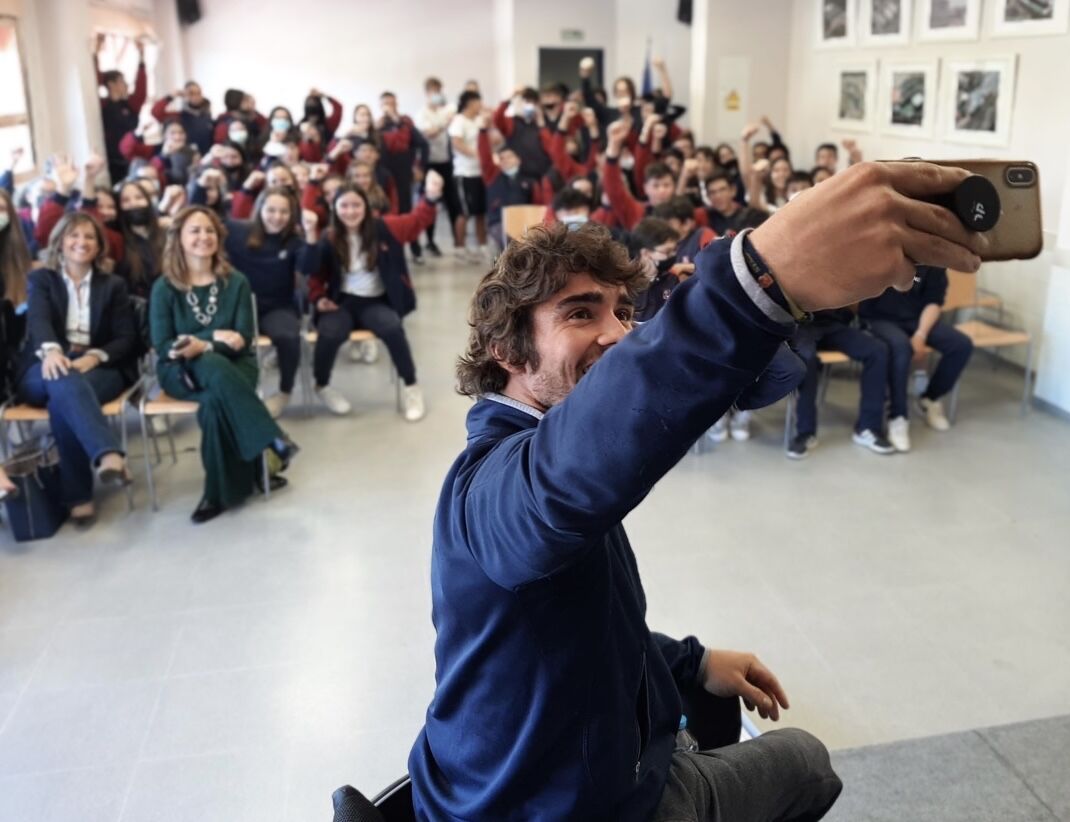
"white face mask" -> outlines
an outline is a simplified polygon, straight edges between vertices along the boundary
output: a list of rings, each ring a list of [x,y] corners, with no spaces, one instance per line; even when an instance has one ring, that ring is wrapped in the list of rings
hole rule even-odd
[[[620,160],[619,162],[622,169],[627,170],[632,170],[634,166],[635,162],[634,156],[630,155],[620,156]]]
[[[0,231],[5,230],[9,226],[10,222],[10,215],[5,212],[0,214]]]
[[[587,215],[577,214],[571,214],[562,217],[560,221],[567,227],[569,231],[573,231],[577,230],[583,225],[587,223],[589,219]]]

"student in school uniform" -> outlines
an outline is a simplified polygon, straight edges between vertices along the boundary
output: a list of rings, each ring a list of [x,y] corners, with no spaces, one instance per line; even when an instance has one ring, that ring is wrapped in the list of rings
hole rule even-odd
[[[190,80],[180,89],[157,100],[151,109],[154,119],[165,125],[173,121],[179,122],[184,128],[189,142],[197,148],[201,155],[207,154],[213,144],[215,127],[211,112],[211,103],[203,94],[201,87],[197,82]],[[175,110],[176,101],[180,106],[179,110]]]
[[[716,238],[716,234],[707,226],[697,226],[694,217],[694,206],[687,196],[676,196],[669,201],[660,205],[653,210],[653,216],[666,221],[674,230],[680,238],[676,251],[676,260],[682,263],[693,263],[698,253]]]
[[[627,127],[619,120],[612,123],[607,131],[608,139],[603,176],[603,184],[614,214],[624,228],[630,229],[635,226],[656,207],[668,201],[675,195],[676,183],[668,166],[662,163],[653,163],[646,168],[643,186],[646,202],[640,201],[626,191],[619,160],[626,136]],[[707,218],[704,208],[694,208],[695,223],[706,226]]]
[[[522,175],[522,162],[518,152],[507,144],[498,152],[498,163],[495,165],[489,131],[491,118],[482,113],[479,120],[480,130],[477,140],[482,179],[486,189],[487,211],[487,230],[499,248],[504,248],[506,243],[503,228],[503,208],[514,205],[545,204],[547,200],[544,194],[544,177],[536,181]]]
[[[508,147],[513,150],[520,159],[520,175],[532,181],[539,181],[550,170],[551,164],[550,156],[552,133],[547,126],[538,91],[530,87],[516,89],[513,97],[500,103],[494,114],[493,123],[505,140]]]
[[[309,283],[309,299],[315,309],[318,334],[313,365],[316,392],[331,413],[346,416],[352,409],[350,402],[329,383],[337,353],[355,328],[369,329],[384,343],[403,383],[402,416],[411,423],[422,419],[425,413],[424,398],[416,380],[416,368],[401,319],[415,309],[416,299],[402,247],[434,222],[437,202],[442,194],[442,183],[437,174],[429,173],[425,186],[425,197],[409,215],[375,217],[365,193],[351,184],[341,185],[332,199],[329,226],[316,245],[319,259]],[[307,241],[316,242],[319,233],[310,219],[305,225]]]
[[[385,91],[380,96],[381,115],[378,125],[379,132],[385,142],[391,134],[399,133],[399,147],[395,150],[387,150],[381,158],[381,163],[393,178],[397,200],[397,213],[406,214],[412,210],[413,202],[414,167],[417,161],[418,149],[417,130],[414,122],[410,117],[399,112],[396,96],[393,92]],[[410,250],[415,264],[423,264],[422,251],[418,240],[410,243]],[[407,141],[400,133],[407,134]]]
[[[99,55],[104,43],[105,35],[98,34],[94,61],[98,85],[104,87],[107,93],[100,101],[106,154],[109,173],[113,184],[126,176],[130,164],[118,147],[125,134],[137,128],[140,112],[147,96],[147,77],[144,59],[144,43],[138,39],[136,44],[139,57],[134,89],[131,93],[126,79],[119,70],[99,71]]]
[[[435,77],[430,77],[425,81],[426,105],[417,116],[417,127],[428,143],[428,164],[426,170],[434,170],[444,179],[444,197],[451,233],[459,212],[459,203],[452,181],[452,164],[450,144],[450,138],[447,132],[456,109],[448,103],[443,91],[442,81]],[[427,249],[432,257],[441,257],[441,251],[434,240],[434,225],[427,229]]]
[[[941,401],[954,387],[972,356],[973,344],[968,336],[940,320],[948,286],[947,269],[918,265],[915,281],[908,291],[887,290],[878,297],[863,301],[859,307],[859,314],[868,330],[887,344],[889,352],[889,414],[888,437],[898,452],[910,451],[908,388],[912,360],[930,348],[940,353],[940,360],[917,404],[917,409],[928,426],[939,433],[951,429]]]

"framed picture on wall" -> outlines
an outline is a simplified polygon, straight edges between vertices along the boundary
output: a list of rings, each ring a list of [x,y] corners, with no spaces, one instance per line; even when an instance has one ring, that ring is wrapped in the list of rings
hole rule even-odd
[[[909,43],[912,24],[912,0],[860,0],[859,15],[860,42],[865,46],[902,45]]]
[[[889,135],[931,138],[934,134],[936,109],[938,65],[936,61],[891,62],[881,64],[880,130]]]
[[[1007,146],[1010,140],[1015,90],[1016,57],[1010,56],[971,61],[945,61],[943,68],[944,136],[947,141],[987,146]]]
[[[849,48],[855,45],[855,6],[856,0],[817,0],[817,45],[821,48]]]
[[[992,35],[996,37],[1060,34],[1066,34],[1070,25],[1070,0],[992,0],[993,20]]]
[[[977,40],[979,36],[980,10],[980,0],[919,0],[918,11],[920,19],[919,39],[925,41],[962,41]]]
[[[836,76],[836,112],[833,122],[833,128],[843,130],[871,132],[873,128],[876,98],[877,64],[876,60],[844,62],[839,65]]]

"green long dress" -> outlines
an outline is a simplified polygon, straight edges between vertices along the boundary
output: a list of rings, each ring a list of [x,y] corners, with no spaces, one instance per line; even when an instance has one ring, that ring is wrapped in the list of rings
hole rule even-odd
[[[198,419],[202,433],[201,456],[206,475],[204,497],[210,503],[227,507],[237,505],[254,492],[257,475],[256,460],[282,432],[256,393],[258,368],[253,348],[253,322],[251,290],[246,277],[233,270],[225,280],[218,279],[217,311],[206,326],[198,321],[184,291],[180,291],[163,277],[158,278],[152,289],[150,301],[150,326],[153,346],[158,355],[158,375],[161,386],[170,396],[199,402]],[[211,342],[214,330],[238,331],[246,342],[241,351],[235,351],[220,342],[213,342],[214,350],[191,360],[172,360],[167,355],[178,335],[186,334]],[[192,289],[202,312],[208,307],[211,286],[199,286]],[[182,376],[184,363],[198,390],[190,390]]]

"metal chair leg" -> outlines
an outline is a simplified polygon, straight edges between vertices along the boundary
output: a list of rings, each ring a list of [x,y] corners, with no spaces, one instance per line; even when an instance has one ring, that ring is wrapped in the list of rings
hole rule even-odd
[[[173,427],[171,423],[170,415],[165,415],[165,420],[167,424],[167,432],[172,458],[173,464],[177,464],[177,451],[173,431]]]
[[[268,460],[265,452],[261,457],[262,475],[265,501],[270,499],[270,476]]]
[[[961,381],[961,377],[955,384],[950,397],[949,406],[949,420],[952,424],[955,422],[957,415],[959,389]]]
[[[1023,392],[1021,414],[1023,417],[1027,415],[1030,407],[1031,390],[1033,370],[1033,343],[1031,339],[1027,346]]]
[[[158,511],[158,502],[154,480],[152,465],[149,455],[149,427],[147,415],[145,413],[144,406],[148,396],[144,396],[139,405],[139,417],[142,437],[143,457],[145,463],[146,477],[150,499],[151,507],[154,512]]]
[[[785,451],[789,448],[795,424],[796,391],[794,390],[788,394],[787,399],[784,434],[784,445]]]

